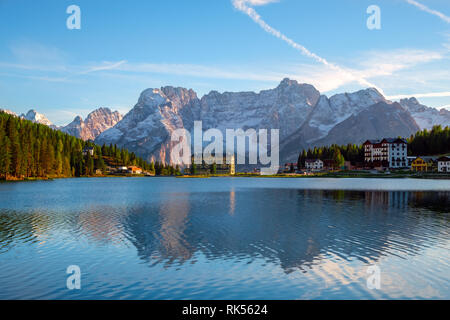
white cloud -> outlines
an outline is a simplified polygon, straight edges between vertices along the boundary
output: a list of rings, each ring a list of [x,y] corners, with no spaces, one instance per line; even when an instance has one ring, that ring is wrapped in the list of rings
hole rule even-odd
[[[156,73],[198,77],[205,78],[230,79],[264,81],[279,81],[284,77],[284,73],[266,72],[264,73],[249,71],[242,68],[237,69],[236,67],[219,67],[189,64],[147,63],[127,63],[120,66],[119,70],[138,73]]]
[[[448,92],[441,92],[421,93],[417,93],[405,95],[401,95],[389,96],[387,98],[392,100],[396,100],[401,99],[412,97],[419,98],[426,98],[445,97],[450,97],[450,91],[446,91]]]
[[[122,60],[115,62],[102,62],[84,65],[59,64],[60,59],[55,66],[49,65],[32,65],[16,63],[0,63],[1,66],[11,69],[29,70],[31,74],[22,74],[4,73],[0,75],[25,78],[42,81],[53,82],[73,82],[77,76],[86,75],[94,75],[104,77],[120,78],[126,81],[133,81],[138,82],[145,86],[156,82],[149,79],[149,74],[162,74],[209,79],[224,79],[247,80],[260,83],[253,88],[267,88],[272,87],[282,79],[286,77],[314,85],[320,92],[327,93],[345,86],[345,90],[357,89],[356,84],[362,84],[355,79],[365,79],[364,87],[373,86],[367,79],[374,80],[383,84],[383,88],[397,94],[402,87],[406,90],[415,87],[417,91],[429,81],[437,78],[448,79],[448,73],[445,69],[417,71],[412,68],[417,65],[446,58],[447,52],[442,52],[412,49],[399,49],[388,51],[373,51],[360,54],[360,59],[352,59],[353,67],[330,67],[330,63],[294,65],[277,65],[276,69],[270,70],[256,66],[214,66],[191,64],[150,63],[135,63]],[[412,69],[406,76],[402,70]],[[294,47],[300,46],[291,40]],[[446,89],[437,87],[437,91]],[[428,88],[422,91],[427,92]],[[49,50],[54,52],[58,50]]]
[[[438,11],[430,8],[414,0],[404,0],[407,2],[412,5],[413,5],[423,11],[429,13],[438,17],[442,20],[447,23],[450,23],[450,17],[441,12]]]
[[[354,60],[355,64],[352,68],[346,68],[346,75],[322,65],[308,65],[304,64],[291,68],[289,76],[294,79],[312,84],[321,92],[327,92],[335,90],[345,85],[354,83],[354,75],[367,79],[376,79],[383,83],[385,90],[387,86],[387,79],[390,79],[399,72],[411,69],[419,64],[441,60],[445,57],[441,52],[412,49],[397,49],[389,51],[373,51],[362,53],[359,59]],[[396,79],[394,89],[398,88],[404,81],[400,83]],[[411,80],[411,73],[407,78],[403,76],[402,80]],[[423,78],[425,74],[421,72],[417,78]],[[428,73],[435,75],[435,70],[430,70]]]
[[[68,78],[64,77],[59,77],[41,76],[27,75],[8,73],[0,73],[0,76],[2,76],[18,78],[28,79],[41,81],[52,82],[70,82],[70,80]]]
[[[250,5],[254,6],[258,6],[265,5],[271,3],[279,2],[279,0],[242,0],[242,2],[248,3]]]
[[[392,76],[397,72],[408,69],[410,69],[420,64],[424,64],[435,61],[441,60],[446,57],[443,53],[436,51],[413,49],[395,49],[397,50],[385,51],[374,51],[366,53],[361,60],[359,69],[352,72],[357,74],[361,77],[369,79],[380,77]]]

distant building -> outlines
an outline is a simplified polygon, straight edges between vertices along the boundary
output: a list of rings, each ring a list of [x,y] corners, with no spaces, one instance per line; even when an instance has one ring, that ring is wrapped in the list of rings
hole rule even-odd
[[[450,157],[442,157],[438,159],[437,158],[438,168],[438,172],[450,172]]]
[[[415,156],[407,156],[408,166],[409,167],[413,166],[412,165],[412,163],[415,159],[416,160],[417,157]]]
[[[307,170],[318,171],[322,170],[324,166],[324,162],[322,160],[318,159],[306,159],[305,162],[305,166]]]
[[[140,174],[142,173],[142,169],[136,166],[132,166],[128,167],[128,173],[135,174]]]
[[[229,164],[226,155],[223,156],[223,159],[221,164],[213,162],[215,159],[214,154],[209,156],[203,156],[202,164],[195,164],[196,170],[196,174],[201,175],[213,174],[213,167],[215,164],[216,170],[216,174],[231,175],[235,175],[236,173],[235,156],[231,154]],[[192,168],[192,164],[187,168],[186,172],[189,172],[190,174],[194,174]],[[193,154],[191,157],[191,164],[194,160]]]
[[[344,166],[346,170],[360,170],[364,169],[364,162],[363,162],[345,161]]]
[[[297,170],[297,163],[286,163],[284,167],[284,171],[285,173],[294,172]]]
[[[408,167],[407,150],[407,140],[400,138],[387,138],[380,140],[368,140],[363,144],[364,148],[364,157],[366,166],[378,167],[379,166],[393,168],[404,168]]]
[[[334,170],[337,168],[336,163],[334,160],[329,159],[325,159],[324,161],[323,159],[323,165],[325,170],[333,171]]]
[[[411,164],[411,170],[413,171],[420,172],[424,172],[428,171],[428,164],[425,160],[420,157],[417,157]]]
[[[84,147],[82,152],[83,154],[83,156],[87,156],[89,153],[91,157],[92,156],[94,155],[94,147]]]
[[[433,171],[434,165],[435,167],[435,158],[433,157],[416,157],[416,158],[411,164],[411,170],[413,171],[420,172],[424,172]]]
[[[128,167],[124,166],[119,166],[116,171],[118,173],[128,173]]]
[[[117,168],[109,166],[106,166],[106,170],[104,170],[108,173],[112,174],[117,172],[118,170]]]

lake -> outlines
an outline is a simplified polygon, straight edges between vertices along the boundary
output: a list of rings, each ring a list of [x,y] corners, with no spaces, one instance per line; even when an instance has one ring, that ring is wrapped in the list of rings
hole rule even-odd
[[[0,183],[0,299],[404,299],[450,299],[450,180],[393,179],[239,178],[184,179],[176,178],[79,178],[47,181]],[[81,290],[68,290],[66,269],[71,265],[79,266],[81,272]],[[374,265],[379,270],[380,288],[370,289],[367,283]]]

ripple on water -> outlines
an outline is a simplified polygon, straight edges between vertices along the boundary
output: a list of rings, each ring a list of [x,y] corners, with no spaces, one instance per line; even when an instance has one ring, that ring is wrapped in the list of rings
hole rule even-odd
[[[384,191],[320,190],[321,181],[308,180],[314,190],[306,188],[305,181],[246,179],[179,180],[163,179],[123,179],[119,185],[114,179],[96,179],[64,180],[47,183],[5,185],[0,185],[0,298],[59,299],[298,299],[450,298],[449,216],[450,188],[445,191],[445,184],[438,182],[438,191]],[[73,264],[79,265],[82,271],[82,290],[78,292],[66,290],[66,267]],[[381,291],[367,289],[367,266],[377,264],[381,271]],[[417,189],[408,181],[396,181],[398,189]],[[432,182],[425,182],[426,188],[432,188]]]

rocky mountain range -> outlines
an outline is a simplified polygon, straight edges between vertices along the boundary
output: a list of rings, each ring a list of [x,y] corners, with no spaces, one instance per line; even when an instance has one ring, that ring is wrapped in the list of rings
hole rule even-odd
[[[123,116],[117,111],[112,112],[109,108],[100,108],[95,110],[88,115],[84,121],[79,115],[68,125],[60,128],[59,129],[64,132],[84,140],[93,140],[104,131],[113,127],[120,121],[122,120]]]
[[[312,86],[307,84],[299,84],[295,81],[284,79],[277,88],[263,91],[259,93],[249,92],[229,92],[221,93],[213,91],[199,99],[194,91],[183,88],[165,87],[158,89],[147,89],[141,95],[136,105],[115,127],[104,132],[97,137],[96,143],[111,143],[126,147],[140,155],[147,158],[169,162],[172,144],[170,140],[171,134],[176,129],[183,128],[192,131],[195,120],[202,120],[204,129],[217,128],[224,133],[227,128],[257,129],[274,128],[280,129],[280,139],[287,137],[297,129],[305,120],[320,97],[320,93]]]
[[[412,97],[412,98],[400,100],[400,105],[404,108],[409,111],[421,129],[431,129],[435,125],[445,125],[450,123],[450,110],[443,108],[440,110],[420,104],[416,98]]]
[[[329,98],[323,95],[311,85],[298,83],[294,80],[284,79],[276,88],[259,92],[230,92],[220,93],[214,90],[199,99],[194,91],[183,88],[165,87],[158,89],[146,89],[141,95],[135,107],[114,127],[97,136],[96,143],[111,143],[126,147],[140,155],[149,159],[169,162],[171,146],[170,136],[175,129],[184,128],[192,132],[194,120],[203,120],[203,129],[216,128],[222,131],[225,137],[225,129],[280,129],[280,149],[281,161],[295,161],[300,150],[309,147],[334,143],[360,143],[366,140],[390,136],[409,136],[420,129],[410,112],[400,104],[391,102],[375,89],[371,88],[352,93],[337,94]]]
[[[437,124],[450,126],[450,111],[444,109],[440,110],[422,105],[414,98],[404,99],[397,103],[388,100],[374,88],[370,88],[352,93],[337,94],[330,97],[323,95],[310,84],[301,84],[294,80],[285,79],[275,88],[258,92],[223,92],[212,91],[201,98],[191,89],[170,86],[147,89],[142,92],[136,105],[124,116],[107,108],[100,108],[89,114],[84,121],[81,117],[76,117],[69,125],[56,128],[62,131],[86,140],[90,139],[99,144],[116,144],[150,160],[170,162],[170,152],[173,145],[170,139],[172,131],[181,128],[193,131],[194,121],[201,120],[203,124],[203,130],[214,128],[221,130],[225,136],[225,129],[280,129],[280,156],[282,162],[296,161],[298,154],[302,149],[317,146],[334,144],[361,143],[368,139],[402,136],[407,137],[421,129],[428,129]],[[52,126],[51,121],[32,109],[24,117],[32,121]]]
[[[74,120],[69,124],[65,126],[56,126],[44,115],[32,109],[25,114],[18,115],[10,110],[4,109],[0,109],[0,112],[4,112],[36,123],[42,124],[69,134],[84,140],[93,140],[104,131],[116,125],[123,117],[118,111],[112,111],[108,108],[98,108],[90,113],[84,121],[80,116],[76,116]]]

